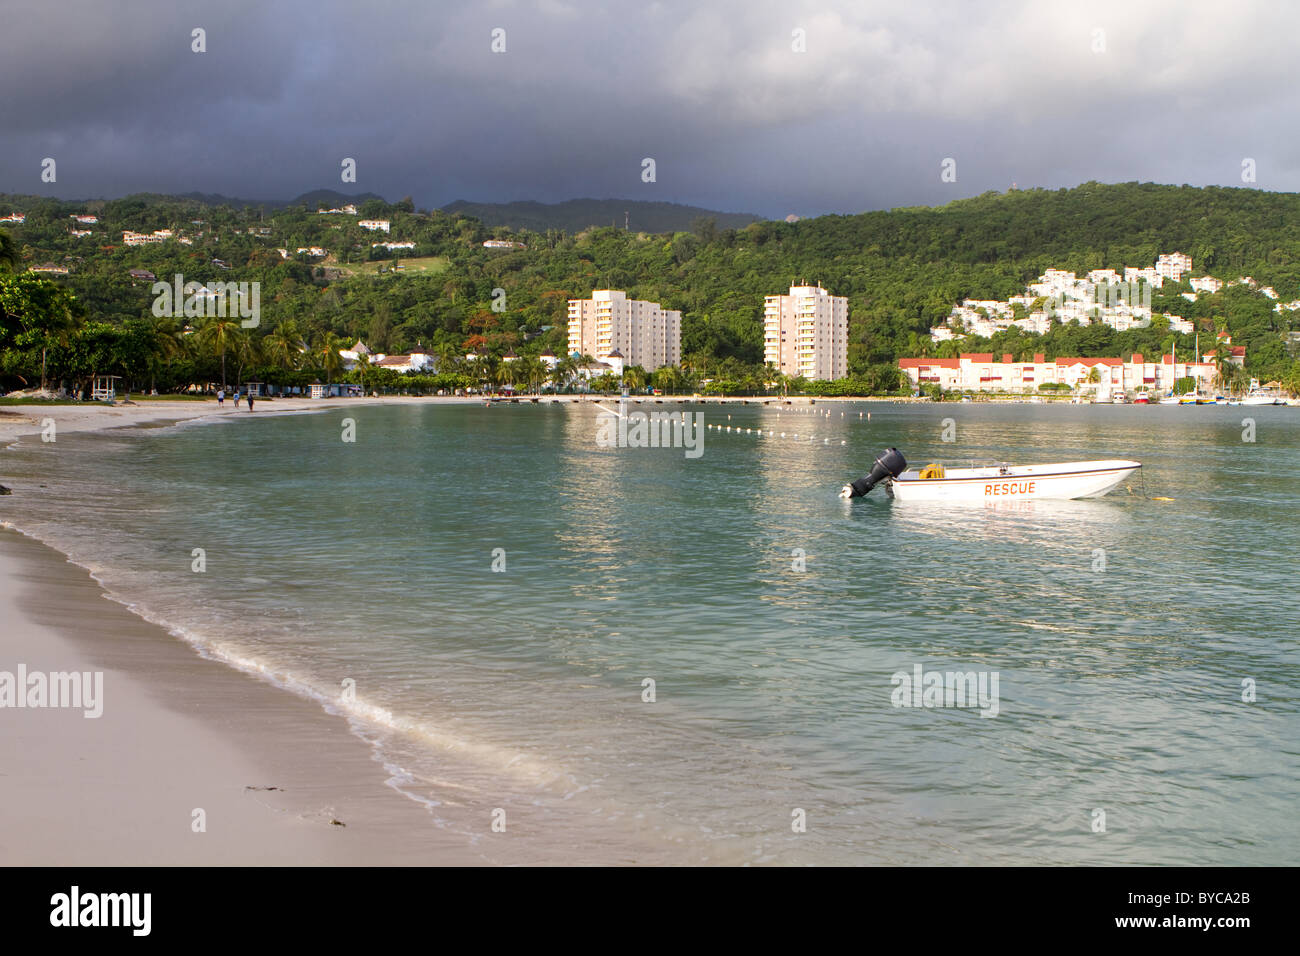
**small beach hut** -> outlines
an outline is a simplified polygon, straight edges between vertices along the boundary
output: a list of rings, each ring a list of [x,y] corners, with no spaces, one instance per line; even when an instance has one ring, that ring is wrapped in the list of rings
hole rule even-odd
[[[117,384],[121,377],[113,375],[95,375],[92,379],[91,400],[111,402],[115,400]]]

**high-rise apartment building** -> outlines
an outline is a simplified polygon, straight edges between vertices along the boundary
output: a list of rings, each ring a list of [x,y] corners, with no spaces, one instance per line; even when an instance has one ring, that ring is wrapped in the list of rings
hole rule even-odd
[[[589,355],[600,361],[617,349],[627,366],[639,366],[649,371],[668,365],[680,365],[680,311],[662,309],[659,303],[628,299],[625,292],[614,290],[595,290],[590,299],[570,299],[568,305],[569,333],[568,354]]]
[[[788,295],[767,296],[765,300],[765,363],[773,365],[784,374],[814,380],[834,380],[847,376],[847,342],[848,312],[847,297],[832,296],[820,286],[791,286]]]

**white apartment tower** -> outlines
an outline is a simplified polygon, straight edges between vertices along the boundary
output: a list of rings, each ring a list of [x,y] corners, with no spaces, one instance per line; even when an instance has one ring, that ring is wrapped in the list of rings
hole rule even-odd
[[[590,299],[571,299],[568,303],[568,354],[590,355],[600,362],[616,350],[621,353],[625,366],[637,365],[649,371],[668,365],[680,365],[680,311],[662,309],[659,303],[628,299],[624,291],[610,290],[594,290]]]
[[[1183,273],[1192,271],[1192,258],[1178,251],[1170,254],[1162,254],[1157,258],[1156,270],[1161,276],[1176,282],[1180,281]]]
[[[848,306],[846,297],[832,296],[820,286],[791,286],[788,295],[766,296],[765,301],[765,361],[789,376],[800,376],[812,380],[834,380],[847,376],[847,346]]]

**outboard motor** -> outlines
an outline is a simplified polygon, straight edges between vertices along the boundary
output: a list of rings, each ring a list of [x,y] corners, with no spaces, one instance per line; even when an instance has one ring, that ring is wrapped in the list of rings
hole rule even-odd
[[[848,498],[864,496],[879,482],[888,478],[898,478],[908,466],[905,458],[896,448],[890,447],[879,456],[869,474],[844,487],[841,492],[841,497]]]

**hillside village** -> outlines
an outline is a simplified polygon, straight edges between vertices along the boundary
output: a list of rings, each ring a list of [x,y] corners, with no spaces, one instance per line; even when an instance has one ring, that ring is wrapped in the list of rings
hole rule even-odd
[[[605,289],[681,317],[671,366],[652,368],[606,361],[617,347],[602,338],[589,355],[617,380],[642,374],[656,387],[752,393],[778,387],[814,394],[897,394],[950,380],[951,370],[916,376],[913,361],[989,355],[1019,363],[1078,358],[1146,366],[1163,356],[1205,365],[1223,342],[1248,378],[1300,384],[1300,228],[1300,197],[1236,189],[1086,184],[1071,190],[1021,190],[960,200],[943,207],[760,222],[728,230],[705,218],[688,230],[660,236],[605,226],[572,233],[491,228],[471,217],[375,199],[332,198],[269,209],[154,196],[77,202],[0,195],[0,225],[20,273],[52,282],[75,300],[76,334],[36,350],[13,337],[0,341],[0,388],[19,388],[53,369],[60,377],[93,363],[165,391],[220,380],[223,357],[245,377],[294,387],[349,372],[317,357],[361,342],[407,378],[369,378],[411,388],[419,376],[477,366],[535,370],[544,354],[571,360],[570,305]],[[181,274],[186,282],[257,282],[263,287],[258,326],[213,338],[210,315],[177,316],[175,334],[208,344],[163,358],[140,350],[142,341],[173,334],[152,311],[151,286]],[[804,317],[772,308],[785,288],[824,291],[806,302],[828,313],[811,338],[826,349],[787,355],[786,345],[805,338]],[[960,388],[976,390],[1010,374],[1002,368],[962,375]],[[1172,239],[1164,247],[1130,236],[1134,217]],[[432,363],[387,361],[388,357],[436,355]],[[1034,384],[1065,384],[1040,367]],[[1131,382],[1150,378],[1145,369],[1127,374]]]

